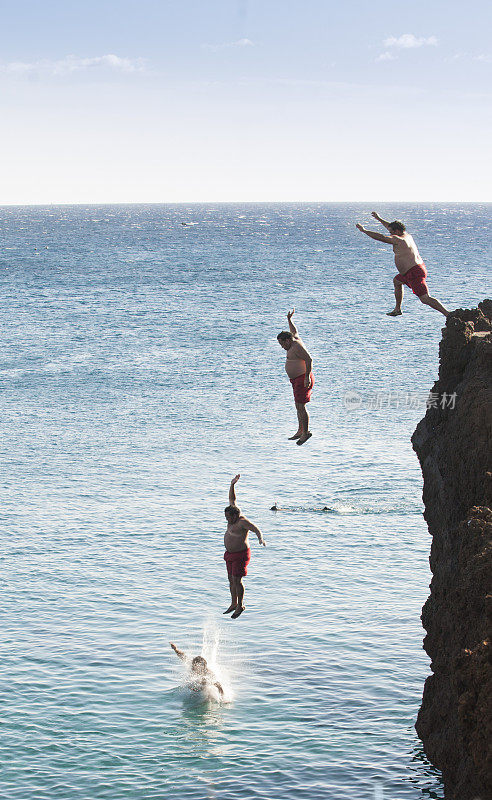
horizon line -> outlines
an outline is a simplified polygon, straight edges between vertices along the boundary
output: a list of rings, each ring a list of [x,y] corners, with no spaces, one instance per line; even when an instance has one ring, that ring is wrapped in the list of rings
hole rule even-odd
[[[417,200],[399,199],[378,199],[349,200],[277,200],[206,200],[126,201],[81,201],[27,202],[0,202],[0,208],[25,207],[88,206],[111,206],[180,205],[234,205],[238,204],[247,205],[300,204],[400,204],[413,204],[432,203],[455,204],[492,204],[492,200],[476,199],[469,200],[443,199],[421,199]]]

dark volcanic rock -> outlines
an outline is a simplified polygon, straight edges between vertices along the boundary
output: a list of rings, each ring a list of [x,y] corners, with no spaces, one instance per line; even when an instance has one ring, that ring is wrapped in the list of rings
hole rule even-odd
[[[433,575],[430,595],[423,609],[422,620],[427,633],[423,646],[431,658],[432,675],[426,681],[416,728],[430,761],[442,771],[446,797],[452,800],[492,800],[492,652],[491,648],[492,534],[492,301],[484,300],[477,309],[455,311],[447,320],[440,346],[439,378],[430,395],[432,405],[414,432],[412,443],[420,461],[424,479],[423,497],[426,519],[432,539],[430,562]]]

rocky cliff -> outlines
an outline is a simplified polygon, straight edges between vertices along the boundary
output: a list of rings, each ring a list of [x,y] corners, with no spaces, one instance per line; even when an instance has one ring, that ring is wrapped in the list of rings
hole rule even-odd
[[[440,346],[439,378],[431,391],[427,413],[414,432],[412,443],[420,462],[424,480],[423,496],[426,520],[432,539],[430,564],[433,575],[428,599],[423,608],[422,620],[426,633],[423,646],[431,659],[432,674],[426,681],[416,727],[430,761],[442,771],[446,797],[450,800],[492,800],[492,650],[491,646],[492,506],[492,301],[484,300],[477,309],[455,311],[447,320]]]

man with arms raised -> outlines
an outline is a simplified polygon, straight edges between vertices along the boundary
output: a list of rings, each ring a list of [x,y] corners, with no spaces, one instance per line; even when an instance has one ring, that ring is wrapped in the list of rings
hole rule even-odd
[[[231,604],[224,614],[234,611],[231,618],[236,619],[245,610],[243,577],[247,576],[247,567],[249,563],[251,554],[249,546],[248,536],[249,530],[256,534],[260,545],[267,546],[259,529],[242,514],[236,503],[235,485],[240,477],[239,473],[232,479],[229,490],[229,505],[225,509],[225,516],[228,524],[224,539],[224,545],[226,549],[224,556],[226,563],[231,595]]]
[[[202,656],[197,656],[191,657],[177,647],[174,643],[170,642],[170,646],[179,658],[186,663],[189,669],[189,675],[187,685],[190,690],[195,692],[202,691],[207,688],[207,685],[212,685],[217,688],[220,697],[224,697],[224,691],[222,685],[217,681],[215,676],[208,666],[206,659]]]
[[[392,245],[395,257],[395,263],[399,273],[393,278],[396,305],[394,309],[386,314],[393,317],[402,315],[401,307],[403,296],[403,283],[410,287],[421,302],[441,312],[446,317],[450,314],[437,299],[429,295],[429,290],[426,282],[427,272],[425,265],[420,255],[412,236],[407,233],[404,225],[401,221],[388,222],[382,219],[376,212],[372,212],[372,216],[389,230],[389,237],[366,229],[360,224],[356,224],[356,228],[373,239]]]
[[[287,313],[289,331],[283,331],[277,335],[277,339],[282,348],[286,351],[285,369],[293,387],[294,398],[298,419],[298,431],[289,439],[296,440],[298,445],[304,444],[312,435],[309,429],[309,416],[306,409],[306,405],[311,399],[314,377],[312,370],[312,359],[299,336],[297,329],[292,320],[295,309]]]

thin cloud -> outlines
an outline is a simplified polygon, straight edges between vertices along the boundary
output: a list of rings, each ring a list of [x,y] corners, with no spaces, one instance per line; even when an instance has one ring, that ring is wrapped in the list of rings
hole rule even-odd
[[[388,51],[386,51],[377,56],[378,57],[374,60],[377,62],[393,60],[397,59],[396,58],[396,56],[392,53]]]
[[[243,38],[232,42],[225,43],[219,44],[203,44],[202,48],[211,52],[218,52],[223,50],[254,47],[254,42],[247,38]]]
[[[383,43],[386,50],[378,55],[375,59],[376,62],[381,62],[394,60],[398,57],[395,53],[402,50],[416,49],[427,46],[438,46],[438,40],[436,36],[422,37],[418,37],[411,33],[407,33],[396,37],[392,36],[385,39]]]
[[[480,54],[473,54],[465,52],[459,52],[446,59],[447,63],[459,61],[459,60],[469,62],[478,62],[488,64],[492,64],[492,54],[488,54],[484,53]]]
[[[140,73],[145,71],[145,59],[140,58],[132,59],[111,54],[88,58],[84,58],[73,55],[68,55],[62,59],[56,60],[45,59],[32,62],[15,61],[0,65],[0,73],[20,77],[25,76],[43,75],[52,77],[69,76],[79,72],[108,70],[121,73]]]
[[[384,47],[389,48],[391,47],[399,49],[413,49],[425,46],[437,46],[438,40],[435,36],[425,37],[417,37],[413,34],[407,34],[409,33],[396,37],[392,36],[384,40]]]

